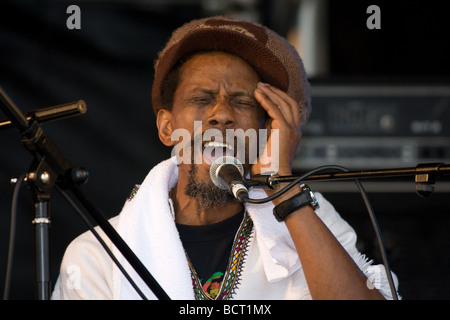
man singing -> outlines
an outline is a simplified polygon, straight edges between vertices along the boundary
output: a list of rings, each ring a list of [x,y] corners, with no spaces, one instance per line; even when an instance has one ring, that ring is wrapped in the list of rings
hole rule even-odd
[[[200,148],[178,148],[177,154],[154,167],[125,204],[120,214],[109,220],[171,299],[391,299],[392,295],[383,267],[373,264],[355,248],[356,234],[320,193],[315,193],[315,201],[311,201],[309,187],[297,185],[281,196],[264,204],[244,204],[211,181],[210,166],[221,154],[243,159],[244,177],[264,173],[267,166],[275,167],[278,175],[290,175],[295,154],[301,139],[301,130],[307,119],[311,108],[309,87],[301,59],[295,49],[283,38],[262,25],[221,17],[214,17],[191,21],[175,31],[156,61],[152,97],[153,106],[157,119],[159,138],[165,146],[175,148],[192,144],[196,137],[201,137]],[[66,251],[52,299],[136,299],[140,297],[89,231],[73,241]],[[255,153],[250,152],[255,145],[247,139],[226,139],[227,131],[239,129],[248,132],[266,130],[264,149]],[[113,251],[148,299],[156,298],[108,240]],[[278,190],[251,188],[248,195],[255,199],[265,198]],[[79,272],[78,282],[73,282],[73,267]],[[185,133],[184,139],[180,139],[180,132]],[[267,159],[275,161],[268,164]]]

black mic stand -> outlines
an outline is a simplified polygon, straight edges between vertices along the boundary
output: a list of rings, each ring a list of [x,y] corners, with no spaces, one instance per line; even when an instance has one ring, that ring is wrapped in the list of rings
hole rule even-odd
[[[324,169],[335,167],[340,170],[339,172],[327,173],[318,173],[307,176],[301,181],[328,181],[349,180],[375,178],[388,178],[410,176],[415,176],[416,190],[417,194],[424,197],[429,196],[434,190],[434,185],[438,177],[450,176],[450,165],[443,163],[424,163],[419,164],[415,167],[376,169],[370,170],[350,171],[338,166],[324,166]],[[284,183],[291,183],[303,176],[301,175],[278,176],[276,175],[254,175],[248,183],[249,186],[264,186],[273,189],[277,184]],[[316,169],[313,171],[321,171]]]
[[[88,174],[84,168],[74,168],[49,137],[42,129],[36,119],[27,119],[0,87],[0,107],[15,127],[19,130],[22,137],[22,143],[29,152],[34,156],[34,160],[26,176],[33,197],[35,217],[33,221],[35,229],[36,273],[37,299],[42,300],[48,300],[51,294],[49,236],[50,214],[49,210],[51,193],[56,184],[63,189],[69,189],[83,205],[91,217],[95,221],[152,291],[158,299],[165,300],[170,299],[153,277],[108,221],[104,215],[83,193],[79,186],[86,181]]]

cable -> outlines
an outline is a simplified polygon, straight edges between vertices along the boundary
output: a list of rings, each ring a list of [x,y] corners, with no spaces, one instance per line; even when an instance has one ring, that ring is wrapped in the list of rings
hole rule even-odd
[[[392,275],[388,261],[384,242],[380,228],[372,207],[366,192],[363,187],[361,183],[358,179],[354,179],[354,180],[358,187],[360,191],[362,197],[371,219],[372,225],[374,229],[377,240],[378,246],[381,254],[382,260],[388,280],[393,300],[398,300],[398,295],[396,291]]]
[[[343,169],[348,170],[344,168],[336,165],[325,165],[327,166],[322,166],[312,170],[297,178],[282,189],[274,194],[265,198],[261,199],[254,199],[248,198],[242,199],[246,202],[256,204],[262,204],[271,201],[276,198],[282,195],[292,188],[293,187],[298,184],[303,180],[312,175],[318,172],[331,169],[341,170]]]
[[[18,203],[18,198],[21,185],[24,180],[26,175],[22,174],[16,181],[13,193],[11,209],[10,234],[8,252],[6,271],[5,279],[5,283],[3,296],[3,300],[8,300],[9,298],[11,279],[12,281],[12,272],[14,252],[16,232],[17,209]]]
[[[381,255],[383,264],[385,269],[392,296],[394,300],[398,300],[398,297],[388,262],[385,247],[380,228],[366,192],[361,183],[358,179],[353,179],[358,187],[371,220]],[[247,197],[243,200],[246,202],[256,204],[260,204],[265,203],[274,199],[280,196],[305,179],[310,176],[318,172],[326,170],[335,170],[347,172],[349,171],[348,169],[337,165],[325,165],[312,170],[297,178],[281,190],[274,194],[268,197],[261,199],[252,199]]]
[[[141,297],[144,301],[148,299],[146,297],[120,263],[107,245],[97,232],[92,224],[83,212],[75,203],[60,187],[56,185],[57,190],[58,190],[80,216],[87,225],[90,230],[94,235],[120,270],[132,286]]]

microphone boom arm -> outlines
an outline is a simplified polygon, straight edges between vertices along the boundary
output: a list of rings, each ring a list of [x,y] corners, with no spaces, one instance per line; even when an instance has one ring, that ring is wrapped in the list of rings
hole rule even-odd
[[[340,172],[324,173],[313,174],[309,176],[305,177],[303,181],[330,181],[379,178],[389,178],[407,176],[414,176],[418,194],[422,196],[427,196],[434,190],[433,186],[437,177],[450,176],[450,165],[443,163],[422,163],[424,164],[419,164],[415,167],[378,169]],[[272,189],[278,184],[283,183],[291,183],[302,176],[300,175],[279,176],[273,175],[254,175],[249,182],[249,186],[265,186]]]

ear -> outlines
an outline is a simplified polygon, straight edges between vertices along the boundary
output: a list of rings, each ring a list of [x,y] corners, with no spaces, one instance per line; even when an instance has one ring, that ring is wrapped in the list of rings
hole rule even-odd
[[[172,131],[171,118],[172,115],[170,110],[164,109],[160,109],[157,114],[157,120],[158,134],[161,141],[164,145],[168,146],[172,146],[174,145],[176,141],[172,141],[171,138],[173,130]]]

